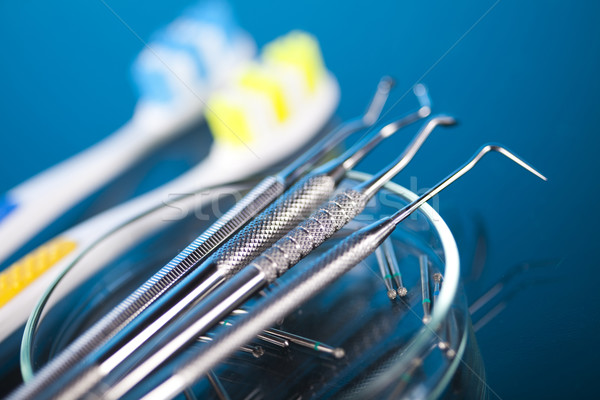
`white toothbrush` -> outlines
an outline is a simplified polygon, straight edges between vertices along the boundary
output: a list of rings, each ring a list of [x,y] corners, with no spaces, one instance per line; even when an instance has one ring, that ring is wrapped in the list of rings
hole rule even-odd
[[[66,231],[57,238],[31,253],[0,274],[0,320],[5,321],[0,327],[0,342],[23,325],[36,302],[48,285],[95,243],[144,212],[153,209],[158,203],[171,201],[171,196],[195,192],[199,189],[249,177],[290,156],[318,133],[334,113],[339,99],[339,89],[336,81],[323,64],[317,42],[312,36],[301,32],[294,32],[274,42],[277,46],[268,45],[284,50],[276,54],[265,54],[260,63],[250,63],[239,71],[230,87],[214,94],[208,102],[207,120],[215,138],[210,154],[200,164],[173,181],[137,198],[102,213]],[[111,240],[108,246],[103,242],[102,252],[95,252],[95,258],[85,269],[79,268],[61,284],[60,292],[53,293],[53,299],[57,300],[122,252],[171,220],[181,219],[180,208],[172,208],[172,215],[163,215],[151,225],[126,234],[121,240]]]
[[[255,52],[255,45],[247,34],[234,26],[227,8],[221,2],[209,2],[189,10],[164,30],[157,39],[142,51],[133,66],[133,75],[141,94],[132,117],[124,126],[96,145],[40,173],[7,192],[0,202],[0,264],[17,251],[37,234],[76,204],[109,182],[149,152],[184,131],[185,127],[196,121],[203,115],[204,103],[210,92],[224,84],[239,64],[251,58]]]

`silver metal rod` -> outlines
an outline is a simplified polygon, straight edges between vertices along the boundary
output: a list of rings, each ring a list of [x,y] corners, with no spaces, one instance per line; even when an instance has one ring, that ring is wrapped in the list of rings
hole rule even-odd
[[[441,289],[443,277],[441,273],[438,272],[433,274],[434,288],[433,297],[433,301],[434,305],[437,303],[438,297]]]
[[[388,262],[391,272],[391,274],[396,284],[396,291],[399,297],[404,297],[408,294],[408,290],[406,288],[403,284],[402,277],[399,267],[399,265],[393,245],[391,238],[387,238],[384,242],[382,246],[384,254]]]
[[[393,287],[392,279],[392,274],[385,256],[383,252],[382,247],[378,247],[375,252],[377,263],[379,267],[381,276],[383,280],[387,290],[387,295],[390,300],[394,300],[397,296],[397,292]]]
[[[320,342],[274,328],[269,328],[264,331],[276,336],[283,338],[294,344],[308,348],[320,352],[332,355],[336,358],[342,358],[346,355],[344,349],[337,347],[337,348]]]
[[[431,303],[429,281],[429,261],[427,255],[420,255],[419,258],[420,274],[421,282],[422,304],[424,316],[423,317],[423,323],[429,323],[431,316]]]
[[[456,120],[452,117],[444,115],[439,115],[430,119],[405,149],[403,153],[385,169],[360,185],[360,190],[365,196],[370,197],[392,178],[405,168],[415,155],[429,136],[437,126],[450,126],[456,124]]]
[[[239,346],[238,350],[252,355],[256,358],[261,358],[264,353],[264,349],[260,346],[254,346],[243,345]],[[215,340],[211,337],[206,335],[201,335],[195,340],[202,343],[209,343]]]
[[[257,335],[257,338],[263,341],[274,345],[283,348],[289,348],[289,341],[284,338],[281,338],[276,335],[271,334],[267,329],[266,331]],[[233,323],[227,320],[224,320],[219,322],[220,325],[233,326]]]
[[[231,400],[231,399],[221,382],[217,375],[215,374],[213,370],[210,370],[207,376],[209,382],[215,391],[216,394],[219,400]]]

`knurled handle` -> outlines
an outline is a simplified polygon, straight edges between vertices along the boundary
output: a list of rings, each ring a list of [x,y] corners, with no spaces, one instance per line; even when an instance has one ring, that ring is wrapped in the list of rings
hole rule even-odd
[[[303,257],[330,237],[363,210],[367,199],[364,195],[353,189],[348,189],[337,195],[316,211],[308,218],[269,248],[251,263],[264,273],[270,283],[294,265]]]
[[[222,246],[209,259],[227,278],[231,277],[279,239],[305,219],[313,210],[330,197],[335,188],[335,180],[324,173],[323,175],[308,176],[299,182]]]

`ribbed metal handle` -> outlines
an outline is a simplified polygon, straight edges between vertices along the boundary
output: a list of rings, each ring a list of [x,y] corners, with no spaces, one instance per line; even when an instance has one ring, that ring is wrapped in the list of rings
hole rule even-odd
[[[330,237],[363,210],[368,199],[359,192],[353,189],[347,189],[321,207],[308,218],[269,248],[251,263],[264,273],[270,283],[294,265],[303,257]]]
[[[310,215],[313,210],[330,197],[335,188],[335,180],[324,173],[323,175],[308,176],[299,182],[282,197],[270,206],[221,247],[210,259],[227,278],[231,277],[298,224]]]
[[[168,289],[185,276],[212,251],[232,235],[254,216],[279,196],[284,190],[284,185],[277,177],[266,177],[240,201],[193,242],[166,265],[104,317],[89,329],[45,367],[37,373],[34,380],[14,393],[14,398],[39,398],[46,388],[65,374],[68,370],[94,350],[114,336],[129,322],[150,305]]]

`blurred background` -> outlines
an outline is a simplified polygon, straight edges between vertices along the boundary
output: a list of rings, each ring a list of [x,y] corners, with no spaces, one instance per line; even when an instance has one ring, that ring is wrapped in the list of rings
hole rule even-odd
[[[401,103],[387,115],[391,119],[414,107],[414,99],[404,95],[419,81],[429,86],[435,112],[448,112],[460,119],[460,127],[436,135],[396,181],[415,191],[423,191],[461,163],[486,141],[501,142],[541,170],[550,180],[544,184],[494,156],[439,197],[439,210],[456,234],[462,256],[465,289],[471,304],[495,283],[510,275],[516,265],[531,265],[512,282],[505,309],[476,332],[493,398],[589,396],[595,388],[597,350],[594,344],[600,324],[600,294],[597,289],[595,242],[600,215],[595,201],[600,191],[596,124],[600,116],[600,46],[599,3],[595,1],[564,2],[557,0],[515,1],[378,1],[353,3],[338,1],[270,2],[257,0],[250,2],[230,1],[241,26],[253,36],[259,46],[292,29],[303,29],[318,36],[328,68],[336,75],[343,91],[337,117],[342,120],[361,113],[380,76],[390,74],[398,81],[393,99]],[[131,63],[143,45],[131,30],[145,40],[158,28],[172,21],[192,0],[64,2],[25,1],[0,3],[0,133],[0,191],[4,192],[30,176],[99,141],[130,118],[135,101],[129,73]],[[399,137],[362,163],[358,169],[371,173],[383,167],[381,159],[390,159],[407,139]],[[185,169],[185,158],[166,156],[166,171]],[[146,179],[162,179],[158,174]]]

